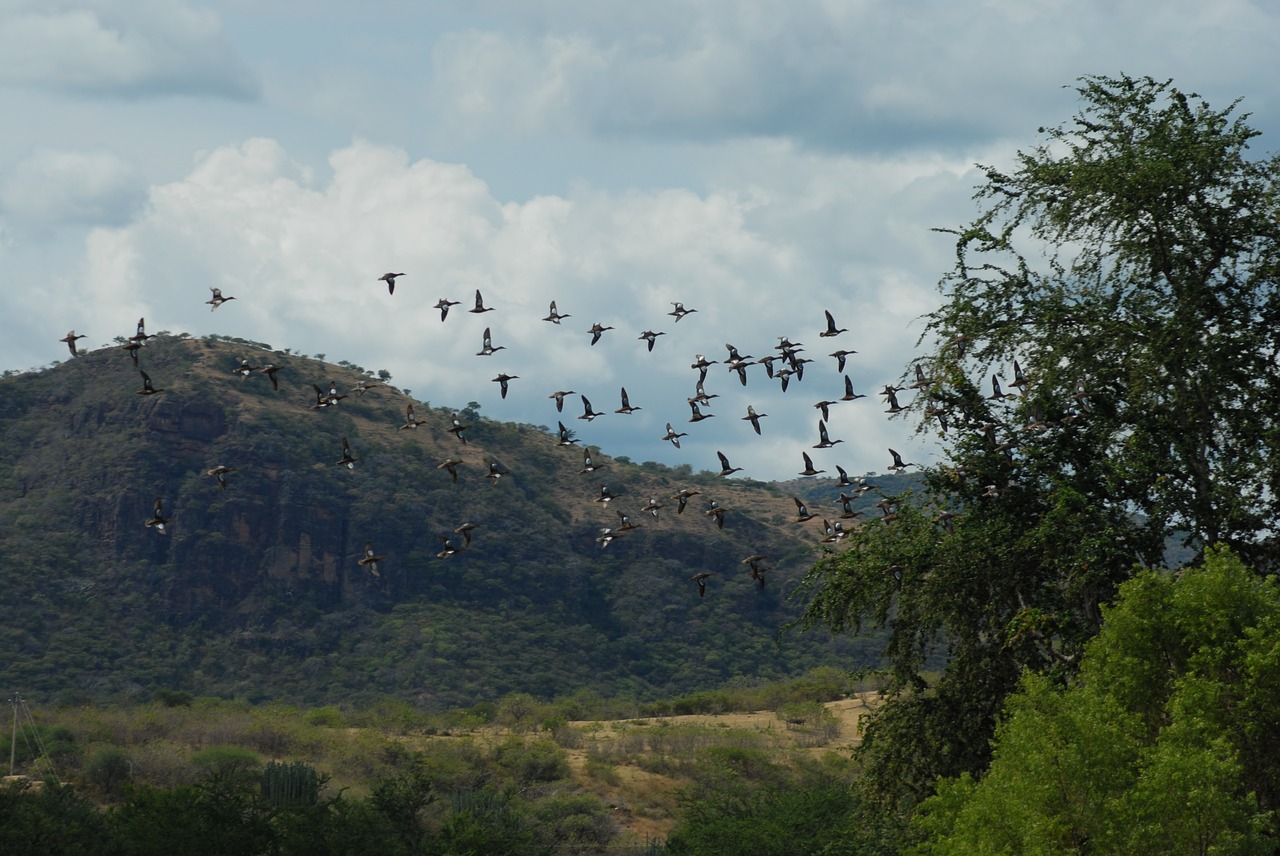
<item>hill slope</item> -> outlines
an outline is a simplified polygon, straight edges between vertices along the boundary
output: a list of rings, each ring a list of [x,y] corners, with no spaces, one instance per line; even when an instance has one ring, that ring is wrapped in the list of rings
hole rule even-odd
[[[496,422],[464,409],[466,444],[449,432],[453,411],[432,408],[382,384],[356,395],[361,371],[230,342],[161,335],[140,351],[141,365],[161,392],[148,396],[126,352],[102,348],[56,367],[0,379],[0,580],[13,607],[3,627],[1,678],[13,687],[80,698],[143,694],[157,688],[312,702],[403,696],[429,709],[463,705],[517,691],[548,697],[581,689],[646,698],[716,685],[737,674],[774,679],[825,663],[854,668],[866,662],[858,640],[775,634],[796,609],[785,597],[814,558],[817,522],[797,524],[791,494],[765,484],[594,457],[605,469],[585,474],[579,447],[561,447],[545,428]],[[768,553],[775,568],[759,589],[739,562],[750,553]],[[466,521],[475,524],[469,549],[438,559],[443,539]],[[281,365],[278,391],[260,371],[240,379],[231,370],[243,360]],[[619,509],[642,526],[604,548],[596,541],[602,527],[620,525]],[[345,396],[338,405],[315,410],[316,386],[332,382]],[[169,523],[167,535],[145,526],[158,496]],[[729,510],[722,530],[702,511],[710,498]],[[359,564],[367,541],[382,559],[377,576]],[[701,491],[678,515],[673,495],[684,486]],[[460,460],[456,484],[438,464],[451,456]],[[702,599],[690,576],[714,571]],[[340,465],[345,437],[357,459],[352,470]],[[206,470],[233,466],[224,489]],[[641,510],[652,497],[665,504],[656,519]],[[409,402],[421,426],[402,430]],[[618,499],[596,503],[603,483]],[[486,478],[492,460],[509,473]]]

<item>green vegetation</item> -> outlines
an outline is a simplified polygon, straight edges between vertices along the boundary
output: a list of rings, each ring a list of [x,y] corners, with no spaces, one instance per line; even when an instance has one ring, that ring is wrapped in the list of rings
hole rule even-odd
[[[938,777],[980,776],[991,760],[991,741],[1006,698],[1033,674],[1062,685],[1078,673],[1086,644],[1102,629],[1103,606],[1140,567],[1161,567],[1169,539],[1176,539],[1193,565],[1208,545],[1225,544],[1258,572],[1273,570],[1280,553],[1275,521],[1280,518],[1280,363],[1280,288],[1280,160],[1246,157],[1254,132],[1242,119],[1154,79],[1089,77],[1078,86],[1083,108],[1072,124],[1047,131],[1044,143],[1019,155],[1011,172],[988,168],[975,197],[984,209],[973,223],[956,231],[957,266],[942,282],[943,306],[928,316],[929,352],[915,364],[924,380],[912,407],[923,430],[942,429],[947,462],[925,474],[925,489],[892,526],[863,527],[850,535],[848,551],[819,561],[810,575],[805,623],[838,631],[884,628],[890,634],[883,651],[891,698],[871,723],[859,754],[870,790],[892,810],[905,812],[932,793]],[[931,655],[945,651],[948,660],[935,680],[921,675]]]

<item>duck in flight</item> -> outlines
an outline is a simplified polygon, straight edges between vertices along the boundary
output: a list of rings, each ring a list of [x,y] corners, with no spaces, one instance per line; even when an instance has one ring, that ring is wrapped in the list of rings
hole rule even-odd
[[[822,337],[833,337],[847,331],[847,328],[837,328],[832,313],[828,310],[824,310],[826,321],[826,329],[818,335]]]
[[[145,371],[139,371],[143,381],[143,388],[137,391],[139,395],[152,395],[165,390],[162,388],[155,388],[150,378]]]
[[[72,357],[76,357],[80,356],[76,346],[76,340],[87,337],[84,334],[77,335],[74,330],[70,330],[60,341],[67,344]]]
[[[562,320],[571,316],[572,315],[559,313],[557,309],[556,301],[550,301],[549,314],[545,317],[542,320],[554,323],[559,325]]]
[[[442,323],[446,318],[450,307],[454,305],[459,305],[459,301],[452,301],[446,298],[442,297],[436,303],[433,308],[440,310]]]
[[[394,291],[397,277],[400,277],[406,275],[403,273],[388,272],[378,278],[378,281],[384,281],[387,283],[389,294],[394,294]]]
[[[681,319],[687,315],[697,311],[696,309],[686,309],[681,302],[671,302],[674,308],[673,311],[667,314],[675,318],[677,324]]]
[[[493,378],[492,381],[500,384],[500,390],[501,398],[505,399],[508,391],[508,384],[510,380],[519,378],[519,376],[515,376],[504,373],[500,373],[497,377]]]
[[[213,296],[206,303],[211,306],[211,312],[217,309],[226,302],[232,300],[237,299],[233,296],[224,296],[219,288],[215,287],[210,287]]]
[[[379,562],[384,561],[385,557],[376,555],[371,541],[367,541],[365,547],[363,556],[358,562],[359,565],[366,568],[375,576],[380,576],[380,571],[378,567]]]
[[[343,466],[350,470],[354,470],[354,466],[358,458],[353,455],[352,451],[347,438],[343,436],[342,441],[342,458],[338,461],[334,465]]]
[[[475,293],[475,306],[468,311],[472,313],[477,314],[489,311],[493,311],[493,307],[485,307],[483,301],[481,292],[478,288]]]
[[[718,475],[724,477],[728,476],[735,472],[742,471],[741,467],[732,467],[729,462],[726,456],[723,452],[717,451],[717,455],[721,464],[721,469]]]
[[[153,529],[161,534],[168,534],[167,526],[169,521],[162,513],[162,498],[157,497],[154,504],[152,517],[144,522],[145,526]]]

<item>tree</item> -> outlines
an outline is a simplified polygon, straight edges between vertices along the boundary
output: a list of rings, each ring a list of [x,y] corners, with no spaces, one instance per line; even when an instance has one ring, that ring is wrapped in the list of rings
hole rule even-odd
[[[870,781],[884,796],[918,798],[930,792],[935,778],[984,769],[997,713],[1025,669],[1063,678],[1076,670],[1083,644],[1100,628],[1100,608],[1137,566],[1158,566],[1172,537],[1191,560],[1208,545],[1224,542],[1260,571],[1272,566],[1280,547],[1274,523],[1280,510],[1280,409],[1280,289],[1280,161],[1245,157],[1254,132],[1245,120],[1153,79],[1086,77],[1076,86],[1084,106],[1071,124],[1053,129],[1008,172],[985,166],[977,219],[956,231],[957,265],[942,281],[943,303],[926,324],[927,352],[912,366],[917,394],[907,411],[925,432],[940,429],[946,464],[925,471],[924,502],[901,505],[896,522],[859,529],[846,552],[818,563],[808,576],[805,624],[856,630],[866,623],[888,627],[889,702],[872,721],[861,751]],[[943,668],[931,683],[920,674],[931,663]]]
[[[940,784],[937,795],[924,802],[917,825],[925,836],[917,854],[1008,852],[1179,853],[1263,854],[1276,851],[1278,752],[1257,738],[1275,732],[1278,685],[1274,669],[1280,662],[1280,592],[1273,579],[1261,579],[1229,553],[1209,553],[1205,565],[1178,578],[1148,570],[1124,585],[1101,634],[1087,647],[1078,681],[1065,690],[1030,672],[1010,700],[997,737],[994,761],[981,781],[966,775]]]

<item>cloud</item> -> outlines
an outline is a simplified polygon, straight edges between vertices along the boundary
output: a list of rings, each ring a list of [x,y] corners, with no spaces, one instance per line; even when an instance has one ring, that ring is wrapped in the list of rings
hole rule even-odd
[[[62,225],[117,226],[127,223],[140,211],[145,202],[148,184],[136,165],[109,151],[102,150],[76,151],[41,148],[30,154],[11,168],[0,187],[0,210],[11,229],[41,231]]]
[[[214,12],[190,7],[179,0],[38,0],[19,1],[0,10],[0,84],[36,87],[75,94],[135,98],[174,95],[206,95],[234,99],[254,99],[260,87],[253,73],[235,54]]]
[[[749,137],[785,137],[816,148],[882,151],[929,147],[962,148],[1065,118],[1075,98],[1066,87],[1083,74],[1145,73],[1177,76],[1207,51],[1247,55],[1263,62],[1276,41],[1256,35],[1276,31],[1280,11],[1237,0],[1230,15],[1189,0],[1154,8],[1146,2],[1064,2],[959,4],[938,0],[902,6],[884,2],[832,3],[821,0],[640,4],[630,10],[577,1],[546,4],[489,3],[489,10],[503,14],[505,29],[455,31],[437,42],[430,104],[460,127],[480,136],[501,127],[549,133],[568,127],[604,136],[711,141]]]
[[[921,175],[958,182],[963,170],[930,162],[870,164],[803,156],[775,146],[756,187],[697,192],[676,188],[614,192],[584,187],[508,204],[495,199],[484,182],[461,165],[410,158],[399,148],[360,141],[331,153],[327,178],[321,181],[273,140],[257,139],[207,152],[185,179],[153,188],[145,214],[123,229],[96,229],[87,246],[81,300],[100,307],[95,320],[124,334],[140,314],[153,329],[230,335],[391,372],[395,383],[440,407],[478,401],[492,418],[549,426],[566,417],[584,442],[634,458],[715,468],[715,450],[723,450],[753,478],[790,478],[799,467],[800,451],[816,442],[815,400],[840,397],[844,382],[827,352],[843,346],[860,350],[848,368],[859,391],[872,391],[898,376],[915,340],[909,325],[931,305],[934,270],[924,274],[887,248],[858,252],[843,230],[862,228],[846,216],[860,205],[875,210],[899,194],[918,194]],[[746,387],[722,365],[714,365],[706,383],[717,418],[690,427],[687,397],[694,393],[694,354],[723,361],[726,341],[757,357],[770,353],[783,335],[804,342],[814,362],[786,394],[756,366]],[[848,440],[831,454],[851,472],[882,468],[886,444],[914,455],[901,424],[887,422],[873,399],[833,408],[831,434]],[[561,387],[587,395],[608,417],[580,424],[581,402],[574,396],[559,416],[546,396]],[[749,402],[770,415],[763,443],[740,418]],[[850,332],[842,342],[817,338],[827,307]],[[239,299],[213,316],[204,304],[213,285]],[[660,441],[667,420],[691,433],[679,451]],[[476,357],[485,326],[503,349],[491,357]],[[542,321],[551,300],[572,316],[557,327]],[[505,401],[491,379],[501,372],[518,375]],[[615,414],[623,385],[640,411],[631,416]],[[460,301],[443,324],[433,306],[441,296]],[[281,388],[305,391],[325,378],[291,377]],[[378,279],[385,271],[405,272],[392,296]],[[677,324],[668,314],[677,300],[698,311]],[[614,327],[593,347],[587,329],[595,322]],[[477,289],[495,312],[467,313]],[[663,331],[652,354],[638,337],[643,330]],[[823,168],[839,182],[816,194]],[[910,248],[921,237],[889,237],[886,241]],[[878,239],[855,233],[856,243],[872,248]],[[111,328],[92,333],[109,340]],[[788,186],[782,176],[804,177]]]

